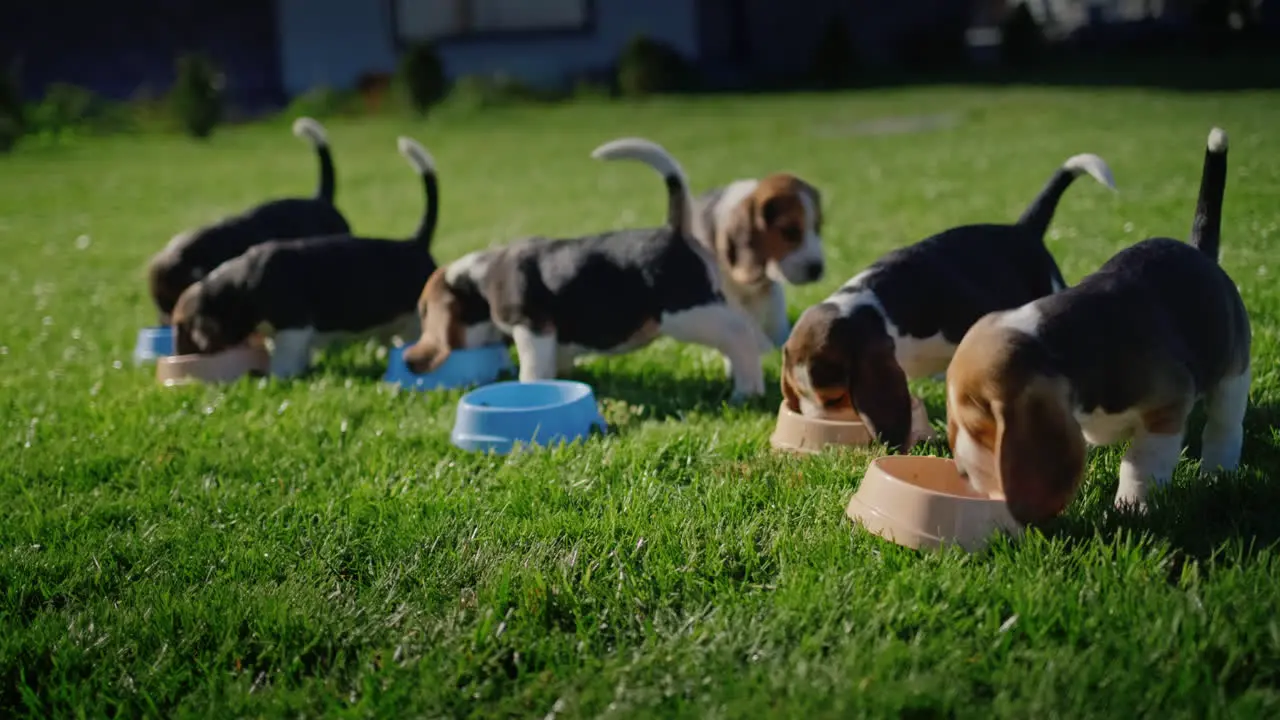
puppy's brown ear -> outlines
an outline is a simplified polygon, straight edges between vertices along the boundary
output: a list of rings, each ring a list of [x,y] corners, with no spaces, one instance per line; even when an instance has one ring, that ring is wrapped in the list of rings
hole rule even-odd
[[[1018,522],[1025,524],[1049,520],[1063,512],[1074,496],[1083,478],[1086,448],[1080,427],[1066,403],[1059,382],[1046,378],[1036,378],[1012,402],[992,402],[992,411],[996,421],[995,455],[999,481],[1011,514]]]
[[[425,334],[415,343],[404,351],[404,360],[411,370],[417,373],[425,373],[434,372],[439,369],[448,358],[451,353],[451,348],[438,344],[429,336]]]
[[[745,200],[733,211],[723,227],[717,240],[717,253],[722,257],[729,267],[730,274],[736,283],[748,286],[757,284],[765,278],[766,260],[756,251],[756,234],[760,231],[757,201],[753,196]]]
[[[857,362],[850,391],[854,406],[867,423],[872,426],[880,440],[888,445],[891,450],[900,451],[905,448],[911,432],[912,418],[911,400],[906,376],[896,360],[891,342],[877,342],[864,350]]]
[[[404,351],[404,361],[416,373],[434,372],[446,361],[454,348],[463,345],[466,330],[461,325],[459,302],[456,296],[448,286],[444,267],[440,267],[432,274],[425,285],[419,300],[419,310],[421,334],[417,341]]]

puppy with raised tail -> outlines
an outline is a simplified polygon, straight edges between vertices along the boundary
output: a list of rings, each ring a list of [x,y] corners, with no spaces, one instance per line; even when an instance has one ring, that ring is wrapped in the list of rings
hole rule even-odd
[[[777,173],[758,179],[742,179],[708,191],[695,198],[695,235],[716,255],[727,300],[748,312],[777,348],[785,342],[791,329],[786,310],[784,283],[797,286],[816,282],[824,276],[825,264],[821,237],[822,219],[821,194],[815,187],[793,174]]]
[[[265,202],[237,215],[224,218],[207,226],[183,232],[173,237],[164,249],[152,258],[148,267],[149,290],[158,312],[160,324],[169,324],[172,308],[183,291],[225,261],[240,255],[253,246],[270,240],[315,237],[350,232],[349,224],[334,205],[335,173],[326,133],[323,127],[312,118],[301,117],[293,123],[293,134],[312,143],[319,158],[320,178],[315,196],[311,198],[286,198]]]
[[[427,207],[412,240],[367,239],[346,234],[294,240],[276,240],[256,245],[240,256],[225,262],[182,294],[174,310],[176,352],[212,354],[241,343],[255,330],[272,338],[271,374],[285,378],[299,375],[310,366],[312,351],[339,340],[373,336],[385,341],[396,335],[410,339],[419,333],[416,309],[417,296],[437,266],[429,248],[438,218],[439,196],[434,160],[416,141],[401,137],[397,148],[423,179]]]
[[[1044,236],[1061,196],[1077,176],[1086,173],[1113,190],[1114,182],[1108,165],[1097,155],[1083,154],[1068,158],[1014,225],[983,224],[957,227],[888,253],[827,298],[802,314],[783,348],[782,392],[789,408],[806,416],[865,421],[891,449],[902,449],[911,430],[911,406],[907,380],[944,373],[957,345],[977,319],[992,311],[1012,308],[1065,288],[1060,270],[1044,243]]]
[[[572,368],[574,356],[589,353],[624,353],[646,346],[661,335],[714,348],[727,358],[736,398],[763,394],[764,388],[760,354],[769,341],[744,312],[726,303],[714,257],[691,233],[691,199],[686,178],[678,163],[660,145],[633,137],[606,143],[591,153],[596,159],[630,159],[645,163],[663,175],[668,193],[668,222],[661,228],[623,230],[567,239],[530,238],[499,248],[473,252],[439,269],[423,288],[419,306],[423,329],[420,340],[405,352],[405,361],[416,373],[436,370],[455,349],[511,340],[518,351],[520,381],[549,379]]]
[[[1003,494],[1012,515],[1022,523],[1043,521],[1061,513],[1076,494],[1085,470],[1086,444],[1104,445],[1133,440],[1120,465],[1116,505],[1144,507],[1149,490],[1169,483],[1181,453],[1188,415],[1197,400],[1203,398],[1207,419],[1202,436],[1201,472],[1235,468],[1239,461],[1250,380],[1250,320],[1235,284],[1218,264],[1221,212],[1227,165],[1227,135],[1216,127],[1209,135],[1190,245],[1170,238],[1149,238],[1116,254],[1097,271],[1066,291],[981,319],[961,341],[947,374],[948,439],[958,466],[977,490]]]

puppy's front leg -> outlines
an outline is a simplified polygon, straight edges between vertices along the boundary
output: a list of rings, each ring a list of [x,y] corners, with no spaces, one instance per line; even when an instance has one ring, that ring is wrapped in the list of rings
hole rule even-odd
[[[557,374],[558,357],[557,346],[557,336],[554,329],[539,334],[528,326],[519,325],[512,328],[512,338],[516,346],[519,365],[519,381],[524,382],[539,380],[554,379]]]
[[[689,309],[665,316],[662,322],[662,332],[678,341],[694,343],[715,348],[725,356],[734,385],[733,398],[737,400],[764,394],[763,370],[758,347],[759,328],[744,312],[724,304],[712,304]]]
[[[1171,480],[1182,451],[1183,431],[1163,435],[1154,433],[1140,426],[1133,437],[1130,447],[1122,459],[1119,475],[1119,484],[1115,500],[1116,507],[1129,506],[1140,511],[1145,510],[1147,496],[1151,487],[1160,488],[1166,486]]]
[[[764,310],[763,331],[771,343],[770,351],[778,348],[785,344],[790,334],[791,328],[786,306],[785,291],[780,283],[775,282],[771,286]]]
[[[1249,388],[1251,380],[1251,369],[1247,367],[1242,374],[1221,381],[1205,395],[1206,423],[1202,434],[1201,473],[1208,473],[1218,470],[1234,470],[1238,465],[1243,443],[1243,421],[1247,409]]]
[[[311,355],[316,332],[312,327],[297,329],[280,330],[272,337],[273,343],[270,364],[270,371],[273,376],[281,378],[291,378],[303,374],[310,365]]]

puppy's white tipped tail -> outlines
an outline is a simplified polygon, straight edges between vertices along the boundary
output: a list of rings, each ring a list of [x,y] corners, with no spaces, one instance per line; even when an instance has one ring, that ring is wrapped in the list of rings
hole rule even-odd
[[[1220,238],[1222,209],[1225,190],[1227,163],[1227,135],[1221,128],[1213,127],[1210,132],[1207,141],[1203,164],[1201,181],[1190,239],[1190,243],[1216,262],[1220,259]]]
[[[299,117],[293,122],[292,131],[296,137],[307,140],[318,146],[328,146],[327,134],[323,126],[317,121],[308,117]]]
[[[1218,154],[1226,152],[1228,148],[1228,137],[1225,131],[1220,128],[1215,127],[1210,130],[1207,143],[1207,150],[1211,153]]]
[[[423,175],[435,173],[435,161],[422,145],[410,138],[402,136],[397,139],[398,151],[411,165],[418,173]]]
[[[1064,162],[1063,168],[1069,170],[1076,176],[1087,173],[1100,183],[1112,190],[1117,190],[1111,169],[1102,158],[1094,154],[1085,153],[1073,156]]]
[[[683,186],[688,184],[683,170],[677,161],[661,146],[651,141],[640,138],[622,138],[604,144],[596,148],[591,154],[593,158],[602,160],[625,159],[640,161],[650,166],[665,177],[676,176]]]
[[[590,154],[594,159],[603,160],[626,159],[639,161],[649,166],[661,174],[666,182],[669,198],[668,223],[674,230],[691,237],[693,200],[688,187],[688,181],[679,163],[661,145],[642,138],[621,138],[599,146]]]

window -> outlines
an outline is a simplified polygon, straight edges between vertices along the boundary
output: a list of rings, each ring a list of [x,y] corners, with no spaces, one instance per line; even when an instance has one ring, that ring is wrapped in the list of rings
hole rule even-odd
[[[580,31],[589,29],[591,22],[591,0],[391,0],[398,40],[410,42],[416,41],[458,38],[474,35],[551,31]]]

